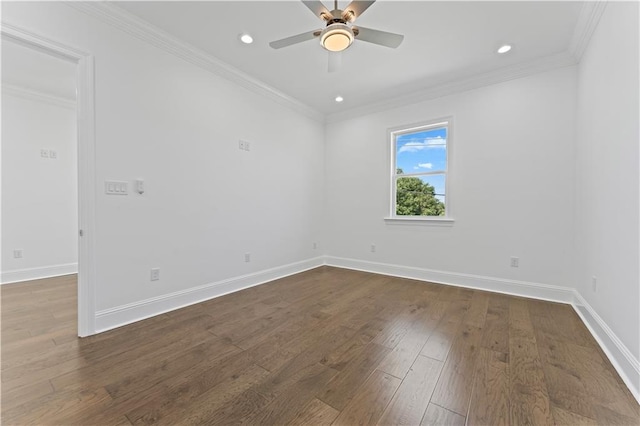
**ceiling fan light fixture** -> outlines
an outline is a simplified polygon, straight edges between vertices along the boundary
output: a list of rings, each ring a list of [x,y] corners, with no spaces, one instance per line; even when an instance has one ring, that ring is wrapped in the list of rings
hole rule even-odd
[[[334,52],[339,52],[348,48],[352,43],[354,39],[354,33],[350,27],[342,23],[334,23],[327,26],[322,32],[320,36],[320,43],[326,50]]]

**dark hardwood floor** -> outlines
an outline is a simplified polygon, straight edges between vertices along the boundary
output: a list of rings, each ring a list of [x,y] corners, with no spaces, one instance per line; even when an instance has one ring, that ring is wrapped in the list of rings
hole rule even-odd
[[[297,424],[511,425],[589,425],[640,424],[639,406],[570,306],[353,271],[323,267],[83,339],[76,338],[76,276],[1,286],[2,423],[67,425],[194,424],[226,425],[239,423],[273,425]]]

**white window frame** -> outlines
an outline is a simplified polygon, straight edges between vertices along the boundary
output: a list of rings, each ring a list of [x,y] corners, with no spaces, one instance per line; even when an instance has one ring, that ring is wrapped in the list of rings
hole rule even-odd
[[[451,167],[453,131],[453,118],[452,116],[396,127],[388,129],[388,138],[390,149],[390,190],[389,215],[383,219],[389,223],[419,223],[449,225],[453,224],[454,220],[452,214],[450,191],[451,189]],[[396,155],[397,151],[396,138],[402,135],[442,127],[447,127],[446,154],[446,162],[444,172],[440,170],[436,172],[404,173],[403,177],[413,177],[444,174],[445,178],[445,216],[408,216],[396,214],[396,181],[398,177],[396,173]]]

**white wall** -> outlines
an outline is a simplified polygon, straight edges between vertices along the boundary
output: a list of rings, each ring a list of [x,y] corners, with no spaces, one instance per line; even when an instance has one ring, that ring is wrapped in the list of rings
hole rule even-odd
[[[471,91],[334,123],[327,125],[326,148],[327,215],[330,246],[328,251],[332,256],[508,280],[563,286],[571,286],[573,275],[573,193],[574,189],[573,144],[575,100],[575,66]],[[386,224],[382,218],[389,215],[389,153],[388,128],[444,117],[453,116],[451,151],[450,193],[446,195],[456,222],[451,226]],[[520,257],[520,268],[510,268],[510,256]],[[370,244],[377,244],[376,253],[370,253]]]
[[[39,278],[50,274],[73,273],[77,267],[77,161],[75,111],[72,106],[66,107],[2,93],[2,282]],[[42,158],[41,149],[56,151],[58,158]],[[14,249],[23,249],[23,258],[13,258]]]
[[[97,204],[96,267],[96,309],[104,314],[97,327],[103,329],[191,301],[189,292],[197,287],[313,258],[320,253],[312,248],[312,241],[322,242],[319,231],[323,201],[323,125],[274,102],[238,86],[60,3],[3,3],[3,20],[24,28],[32,28],[57,41],[89,52],[95,56]],[[104,179],[132,181],[144,177],[146,184],[145,195],[109,196],[104,194]],[[238,150],[238,139],[250,140],[252,149],[248,152]],[[151,267],[161,268],[160,281],[150,282]],[[244,252],[251,252],[252,262],[244,263]],[[171,299],[179,293],[187,299]]]
[[[463,283],[482,281],[487,288],[504,283],[522,288],[555,289],[572,298],[576,282],[580,292],[638,358],[638,250],[637,5],[609,5],[580,67],[570,67],[331,124],[321,124],[194,66],[62,4],[3,3],[3,19],[92,53],[96,59],[97,173],[96,297],[102,329],[180,305],[209,283],[241,282],[251,285],[252,275],[313,259],[321,253],[373,267],[382,264],[439,272]],[[452,226],[386,224],[383,219],[389,212],[389,152],[387,128],[445,116],[454,116],[449,200],[455,222]],[[121,197],[103,195],[103,181],[109,179],[132,181],[138,177],[146,179],[146,194]],[[593,204],[592,189],[610,194],[606,204]],[[149,269],[161,267],[161,281],[149,282]],[[598,294],[589,294],[590,275],[598,275]],[[238,138],[251,141],[251,152],[238,151]],[[509,267],[509,256],[520,257],[520,268]],[[244,252],[252,252],[252,263],[244,263]],[[320,242],[320,250],[312,250],[312,241]],[[376,254],[369,251],[370,243],[377,246]]]
[[[579,65],[462,93],[328,124],[326,132],[326,207],[329,262],[333,264],[502,291],[573,302],[634,394],[640,399],[640,335],[639,122],[638,3],[610,2]],[[384,223],[389,211],[389,142],[386,129],[447,116],[454,116],[449,200],[455,222],[452,226]],[[509,256],[520,256],[520,268],[509,267]],[[597,292],[592,289],[592,277],[597,276]],[[376,253],[370,253],[370,244],[376,244]]]
[[[576,284],[579,292],[631,352],[637,361],[640,355],[639,191],[639,139],[639,83],[638,2],[609,2],[578,68],[578,102],[576,160],[577,165],[576,230],[577,271]],[[592,289],[592,276],[597,276],[597,292]]]

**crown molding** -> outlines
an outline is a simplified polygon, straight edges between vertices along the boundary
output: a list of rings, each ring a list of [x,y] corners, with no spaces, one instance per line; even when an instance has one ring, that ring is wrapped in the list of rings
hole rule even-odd
[[[119,7],[107,2],[100,1],[90,2],[80,2],[66,1],[66,5],[115,27],[137,38],[180,58],[237,84],[253,92],[263,96],[319,122],[324,122],[324,114],[288,95],[268,85],[211,55],[173,36],[157,27]]]
[[[76,109],[76,101],[73,99],[59,96],[48,93],[17,85],[5,83],[2,83],[1,87],[2,91],[2,95],[11,95],[25,99],[44,103],[74,110]]]
[[[71,62],[76,63],[83,58],[90,56],[89,53],[59,43],[49,38],[2,20],[0,23],[0,31],[2,39],[8,39],[18,44]]]
[[[321,112],[251,76],[211,55],[175,37],[146,21],[115,5],[105,1],[79,2],[67,1],[65,4],[180,58],[237,84],[253,92],[266,97],[317,121],[331,123],[406,105],[420,102],[470,90],[577,64],[582,56],[606,6],[606,0],[584,1],[569,47],[565,52],[540,58],[535,60],[476,75],[463,75],[444,81],[437,82],[426,88],[404,95],[397,96],[386,100],[325,115]]]
[[[396,97],[383,101],[327,115],[326,123],[337,122],[361,116],[404,106],[483,87],[492,85],[564,67],[576,65],[574,57],[567,52],[544,57],[535,60],[510,66],[480,74],[448,80],[409,94]]]
[[[406,105],[416,103],[511,80],[564,67],[578,64],[582,57],[606,7],[608,0],[596,0],[594,1],[584,1],[567,51],[559,54],[543,57],[526,63],[518,64],[482,74],[455,78],[434,84],[426,88],[407,95],[403,95],[383,101],[326,115],[326,123],[341,121]]]
[[[607,4],[607,0],[597,0],[595,1],[587,1],[583,3],[578,20],[575,27],[572,39],[570,42],[568,50],[575,59],[579,63],[598,24]]]

